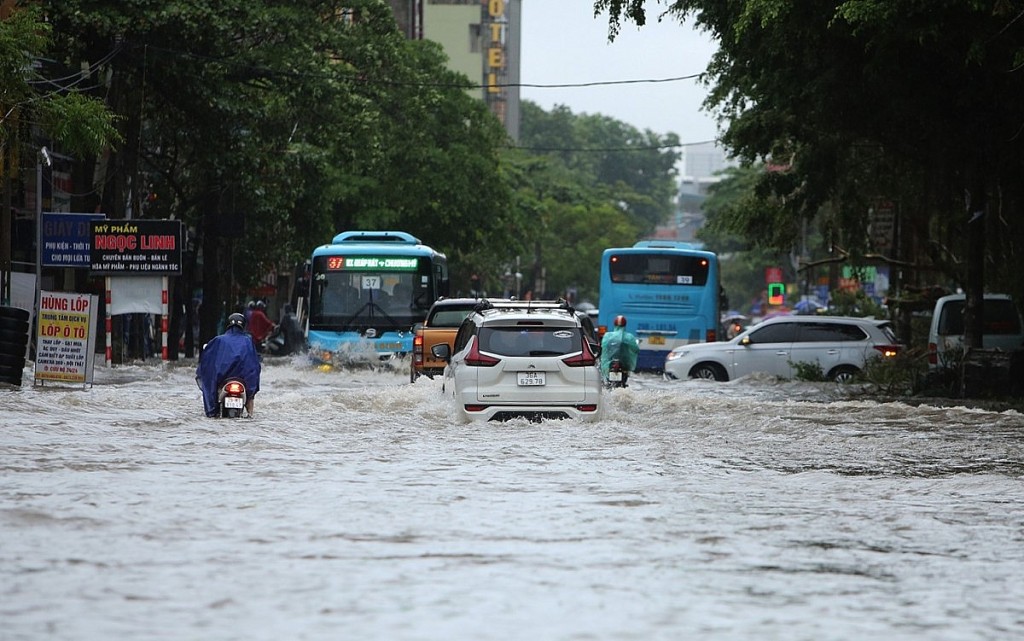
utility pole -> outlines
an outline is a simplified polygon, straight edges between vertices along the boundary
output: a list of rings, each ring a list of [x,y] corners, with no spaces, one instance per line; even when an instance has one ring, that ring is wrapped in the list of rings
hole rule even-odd
[[[37,154],[36,173],[36,270],[35,297],[35,310],[38,324],[38,314],[41,308],[42,266],[42,246],[43,228],[42,221],[43,167],[44,161],[47,167],[52,166],[52,161],[47,148],[43,145]]]

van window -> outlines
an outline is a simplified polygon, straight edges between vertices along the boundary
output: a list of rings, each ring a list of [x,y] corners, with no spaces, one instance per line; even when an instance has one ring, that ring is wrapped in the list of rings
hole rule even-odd
[[[1012,335],[1021,333],[1020,318],[1011,300],[1003,299],[986,299],[983,304],[984,322],[983,334],[990,335]],[[947,301],[942,309],[938,324],[938,335],[961,336],[965,333],[964,320],[965,300]]]

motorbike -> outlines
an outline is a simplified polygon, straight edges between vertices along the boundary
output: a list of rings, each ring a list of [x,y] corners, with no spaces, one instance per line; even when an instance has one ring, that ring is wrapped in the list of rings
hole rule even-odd
[[[608,372],[605,383],[607,388],[623,388],[627,386],[627,381],[629,372],[624,368],[618,359],[614,359],[610,363]]]
[[[218,395],[218,416],[222,418],[237,418],[241,417],[246,403],[246,389],[244,384],[241,380],[232,378],[227,380],[220,385]]]
[[[288,355],[291,351],[287,344],[285,335],[279,323],[272,330],[263,342],[259,351],[272,356],[281,356]]]

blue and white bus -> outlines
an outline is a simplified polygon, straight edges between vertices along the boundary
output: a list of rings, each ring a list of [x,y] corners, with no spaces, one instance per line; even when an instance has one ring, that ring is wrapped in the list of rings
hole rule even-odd
[[[627,330],[636,335],[640,342],[638,369],[661,371],[669,351],[675,347],[691,343],[717,341],[720,321],[720,283],[718,259],[714,253],[702,250],[692,244],[673,241],[640,241],[632,247],[606,249],[602,256],[598,317],[599,331],[611,329],[614,317],[621,314],[627,317]]]
[[[334,237],[332,243],[317,247],[312,254],[306,335],[312,357],[317,362],[331,365],[387,359],[412,353],[413,324],[422,322],[434,301],[448,294],[449,277],[446,257],[408,233],[396,231],[346,231]]]

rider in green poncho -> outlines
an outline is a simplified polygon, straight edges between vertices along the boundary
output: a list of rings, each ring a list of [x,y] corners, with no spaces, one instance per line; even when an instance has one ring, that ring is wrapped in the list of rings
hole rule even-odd
[[[639,344],[637,338],[626,330],[627,317],[619,315],[614,318],[614,327],[603,336],[601,348],[601,370],[603,377],[607,381],[612,360],[619,360],[623,373],[622,382],[624,386],[629,373],[633,372],[636,368],[639,350]]]

